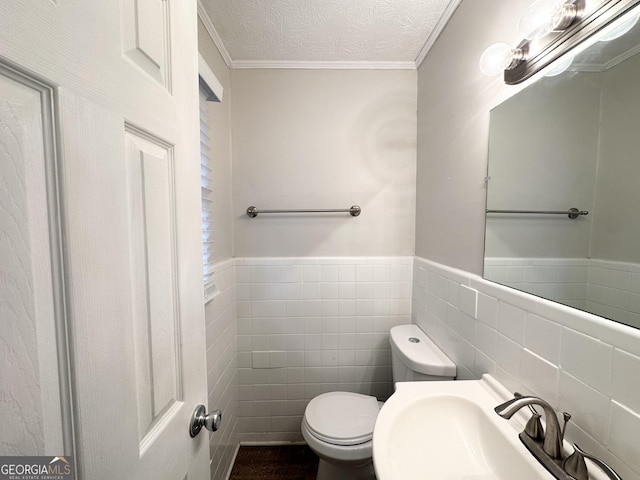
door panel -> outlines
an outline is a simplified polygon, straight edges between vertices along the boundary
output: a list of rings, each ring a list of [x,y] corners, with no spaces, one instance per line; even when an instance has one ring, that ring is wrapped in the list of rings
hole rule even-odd
[[[206,402],[206,380],[199,185],[196,7],[195,0],[124,0],[112,2],[9,0],[0,2],[0,64],[6,60],[54,86],[59,165],[53,179],[60,191],[64,289],[53,288],[53,303],[64,300],[67,321],[76,449],[75,453],[80,478],[95,479],[205,480],[209,475],[207,434],[191,439],[187,428],[195,405]],[[23,191],[34,188],[31,177],[24,174]],[[22,252],[34,261],[34,251]],[[10,219],[0,218],[2,228]],[[14,276],[22,271],[12,266]]]
[[[174,404],[182,399],[181,369],[178,361],[180,357],[179,322],[177,307],[178,292],[175,259],[175,230],[174,171],[173,152],[170,145],[132,127],[127,125],[126,138],[130,221],[131,227],[131,266],[134,312],[133,336],[135,340],[136,380],[138,395],[138,422],[140,439],[143,443],[153,424],[157,423]]]
[[[123,54],[149,75],[170,91],[171,66],[168,37],[169,31],[169,0],[122,0],[122,26],[122,40]]]
[[[51,143],[51,114],[50,91],[45,87],[6,68],[0,68],[0,226],[0,347],[0,417],[2,421],[0,440],[4,455],[44,455],[46,451],[64,451],[63,395],[61,388],[57,350],[57,320],[62,320],[56,310],[56,273],[53,266],[59,262],[57,248],[58,232],[55,205],[48,206],[56,197],[49,186],[55,167]]]

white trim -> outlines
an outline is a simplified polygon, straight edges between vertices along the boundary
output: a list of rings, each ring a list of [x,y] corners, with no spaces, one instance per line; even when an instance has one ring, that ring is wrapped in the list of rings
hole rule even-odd
[[[239,447],[244,446],[287,446],[304,445],[308,444],[304,441],[241,441],[239,443]]]
[[[198,63],[198,67],[199,75],[206,85],[217,98],[217,101],[222,101],[224,89],[222,85],[219,81],[210,67],[202,55],[199,53]],[[208,100],[212,100],[210,97]]]
[[[601,64],[572,64],[568,67],[567,72],[586,73],[584,72],[591,73],[601,73],[607,70],[605,66]]]
[[[230,67],[232,61],[231,57],[224,44],[220,36],[214,26],[201,0],[198,0],[197,5],[198,16],[202,22],[208,34],[220,53],[227,67]]]
[[[226,476],[224,477],[226,480],[230,480],[232,471],[239,452],[240,447],[240,443],[237,443],[235,449],[232,460],[229,465],[228,467]]]
[[[415,70],[416,66],[415,62],[408,61],[400,62],[347,61],[233,61],[229,67],[233,69],[337,69],[382,70]]]
[[[419,68],[426,57],[430,49],[431,49],[458,7],[462,0],[451,0],[443,12],[435,26],[429,35],[423,47],[416,58],[415,64],[416,68]]]

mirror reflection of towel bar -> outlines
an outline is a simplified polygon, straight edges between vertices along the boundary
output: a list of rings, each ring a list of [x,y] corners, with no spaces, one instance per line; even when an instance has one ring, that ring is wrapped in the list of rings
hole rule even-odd
[[[571,208],[567,210],[557,211],[519,210],[499,210],[487,209],[485,213],[510,214],[531,214],[554,215],[567,215],[571,219],[575,219],[580,216],[584,216],[590,213],[587,211],[580,210],[576,208]]]
[[[307,209],[285,210],[259,210],[256,206],[251,206],[247,208],[246,212],[249,217],[254,218],[259,214],[284,213],[350,213],[351,216],[359,216],[361,212],[361,208],[357,205],[354,205],[347,209]]]

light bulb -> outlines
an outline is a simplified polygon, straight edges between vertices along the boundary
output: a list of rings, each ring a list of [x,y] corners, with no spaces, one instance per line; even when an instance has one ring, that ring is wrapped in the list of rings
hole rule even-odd
[[[494,76],[499,74],[518,65],[523,58],[522,50],[516,49],[512,49],[507,43],[497,43],[488,47],[481,56],[479,63],[479,67],[482,73],[488,76]]]
[[[640,17],[640,14],[630,17],[617,25],[604,35],[598,39],[601,41],[610,41],[620,37],[626,33],[634,27]]]
[[[567,28],[575,19],[577,15],[577,7],[572,3],[568,3],[564,0],[535,0],[527,9],[521,18],[518,26],[520,34],[527,40],[535,40],[540,38],[555,30],[562,30]]]

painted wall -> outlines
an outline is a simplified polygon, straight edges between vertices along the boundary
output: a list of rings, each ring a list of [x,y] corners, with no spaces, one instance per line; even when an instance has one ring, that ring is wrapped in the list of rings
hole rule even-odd
[[[488,208],[541,209],[556,209],[574,206],[589,210],[590,215],[568,223],[565,217],[553,217],[488,215],[485,255],[493,257],[558,257],[567,258],[586,257],[630,263],[640,262],[640,217],[633,212],[637,197],[637,179],[640,175],[640,165],[633,156],[640,148],[638,137],[634,127],[639,121],[640,102],[635,94],[636,80],[640,74],[640,56],[635,56],[602,73],[568,72],[557,77],[544,78],[491,110],[489,141],[489,171]],[[514,184],[513,178],[521,180]]]
[[[490,110],[521,90],[522,86],[505,86],[500,76],[487,78],[478,69],[478,59],[487,46],[496,42],[518,43],[517,20],[530,2],[526,0],[503,2],[497,0],[463,1],[418,71],[418,137],[416,255],[479,274],[482,272],[485,196],[484,177],[487,171],[487,160]],[[616,93],[605,96],[603,121],[606,121],[606,108],[623,105],[629,117],[627,124],[631,130],[637,121],[633,116],[638,111],[634,96],[624,95],[634,84],[622,80],[622,75],[610,73],[604,77]],[[624,168],[618,178],[610,175],[596,188],[601,189],[607,184],[625,192],[634,188],[633,181],[637,174],[633,169],[637,163],[621,157]],[[631,240],[628,245],[611,246],[613,242],[599,239],[594,231],[594,258],[637,262],[637,259],[621,259],[618,252],[629,249],[638,242]],[[637,217],[625,215],[626,223],[609,209],[606,225],[596,226],[598,232],[629,227],[628,219]],[[612,128],[605,136],[610,138],[609,145],[621,141],[621,133]],[[630,135],[624,141],[635,145],[638,135]],[[635,227],[631,238],[640,239],[640,230]],[[639,68],[630,64],[628,68]]]
[[[639,122],[640,102],[637,93],[637,80],[640,74],[640,56],[637,55],[602,74],[603,92],[599,166],[596,203],[597,209],[594,223],[592,257],[623,262],[640,263],[640,218],[635,207],[638,205],[638,180],[640,176],[640,164],[638,157],[640,142],[636,126]]]
[[[339,256],[412,255],[414,251],[416,132],[416,71],[338,70],[233,70],[231,74],[233,89],[233,204],[235,253],[238,257],[283,256]],[[263,209],[348,208],[355,203],[362,206],[362,214],[354,219],[347,214],[288,216],[262,215],[252,220],[244,214],[248,206],[254,205]]]
[[[507,2],[496,0],[469,1],[463,1],[420,67],[418,74],[418,146],[416,228],[416,255],[479,274],[482,272],[485,206],[486,193],[484,179],[487,169],[489,110],[520,89],[503,85],[501,77],[485,77],[478,68],[478,60],[486,47],[498,41],[518,45],[517,21],[528,4],[529,0],[515,0]]]
[[[633,156],[640,147],[634,126],[637,122],[639,104],[634,93],[636,80],[640,72],[640,57],[633,57],[602,72],[568,72],[557,77],[543,78],[493,109],[490,123],[488,208],[530,208],[551,209],[574,206],[589,210],[588,216],[568,221],[565,216],[544,216],[488,215],[484,277],[500,283],[592,312],[631,326],[640,326],[636,276],[640,254],[640,217],[633,212],[638,197],[636,180],[640,175],[640,165]],[[526,135],[521,134],[526,124]]]
[[[488,214],[487,221],[485,255],[493,257],[587,258],[590,252],[591,225],[594,215],[594,204],[598,151],[598,129],[600,121],[600,75],[592,73],[568,73],[554,77],[545,77],[493,109],[490,114],[487,209],[539,210],[567,210],[573,207],[589,211],[590,215],[571,220],[565,216]]]
[[[231,217],[231,124],[230,120],[231,92],[229,71],[201,21],[198,23],[198,49],[224,88],[222,103],[209,102],[215,176],[213,197],[215,230],[214,246],[215,273],[213,279],[220,293],[205,305],[208,393],[207,411],[218,409],[223,410],[223,421],[220,429],[210,436],[211,479],[216,480],[226,479],[234,459],[238,441],[236,428],[238,408],[237,387],[237,329],[235,295],[235,272],[233,260],[233,231]]]

